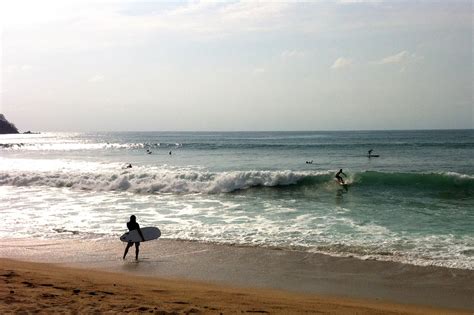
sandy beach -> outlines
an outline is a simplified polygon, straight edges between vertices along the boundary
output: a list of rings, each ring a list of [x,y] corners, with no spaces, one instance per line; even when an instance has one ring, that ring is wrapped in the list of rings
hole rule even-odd
[[[333,314],[472,314],[472,272],[463,270],[411,266],[392,263],[330,257],[325,255],[269,249],[217,245],[165,240],[143,244],[141,260],[137,262],[130,258],[125,261],[119,259],[122,248],[116,240],[80,242],[67,241],[43,242],[23,240],[10,240],[9,244],[0,250],[1,286],[0,313],[38,312],[43,313],[65,312],[94,313],[145,313],[168,314],[203,313],[217,314],[248,313],[260,313],[313,314],[319,312]]]
[[[1,300],[0,309],[1,313],[57,313],[61,312],[98,313],[140,313],[173,314],[208,313],[213,314],[246,313],[263,313],[312,314],[317,313],[340,314],[462,314],[463,312],[453,310],[379,302],[375,301],[325,297],[305,294],[297,294],[273,290],[232,288],[227,286],[207,284],[186,280],[172,280],[160,278],[151,278],[99,271],[60,267],[55,265],[23,262],[6,259],[1,259],[0,264],[2,271],[1,278],[2,284],[0,292]]]

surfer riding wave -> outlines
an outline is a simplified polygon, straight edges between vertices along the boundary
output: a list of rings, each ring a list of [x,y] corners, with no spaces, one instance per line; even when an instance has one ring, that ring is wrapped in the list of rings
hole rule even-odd
[[[339,183],[344,185],[345,183],[342,177],[341,178],[341,174],[345,176],[346,177],[348,176],[344,173],[343,172],[341,168],[336,174],[335,177],[336,179]]]

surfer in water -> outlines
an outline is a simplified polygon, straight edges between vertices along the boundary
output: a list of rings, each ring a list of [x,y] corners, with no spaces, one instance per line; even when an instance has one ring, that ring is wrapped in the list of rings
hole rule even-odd
[[[344,173],[343,172],[341,168],[336,174],[335,177],[339,183],[343,184],[344,185],[345,183],[342,177],[341,178],[341,174],[345,176],[346,177],[348,176]]]
[[[134,230],[138,230],[138,232],[143,241],[145,241],[139,225],[136,221],[136,219],[135,215],[131,215],[130,220],[131,221],[127,222],[127,227],[130,231]],[[135,249],[136,247],[135,254],[135,259],[138,260],[138,258],[140,242],[128,242],[124,252],[123,259],[125,259],[129,249],[131,247],[135,244]]]
[[[370,157],[373,151],[373,149],[369,149],[371,150],[368,150],[368,156]]]

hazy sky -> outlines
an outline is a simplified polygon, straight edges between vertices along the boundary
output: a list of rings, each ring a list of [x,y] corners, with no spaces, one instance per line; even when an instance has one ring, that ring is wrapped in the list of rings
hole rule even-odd
[[[359,1],[353,0],[298,2],[243,1],[237,2],[186,1],[163,3],[158,1],[14,0],[0,3],[1,43],[0,111],[23,131],[194,130],[316,130],[383,129],[473,128],[473,78],[472,1]]]

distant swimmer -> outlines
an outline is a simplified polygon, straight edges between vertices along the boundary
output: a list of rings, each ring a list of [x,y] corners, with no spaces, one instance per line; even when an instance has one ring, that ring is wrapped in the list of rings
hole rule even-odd
[[[309,161],[306,161],[306,164],[313,164],[313,160]]]
[[[136,221],[136,219],[135,215],[131,215],[130,220],[127,224],[127,229],[128,227],[129,231],[138,230],[138,232],[142,240],[145,241],[145,239],[143,235],[139,225]],[[131,247],[135,244],[135,259],[138,260],[138,258],[140,242],[128,242],[123,255],[123,259],[125,259],[129,249]]]
[[[344,173],[343,172],[341,168],[336,174],[335,177],[339,183],[343,184],[344,185],[345,183],[342,177],[340,176],[341,174],[345,176],[346,177],[348,176]]]
[[[132,164],[130,163],[127,164],[122,168],[127,169],[132,168]]]
[[[374,149],[370,149],[369,151],[368,149],[368,155],[366,155],[370,158],[375,157],[379,157],[379,155],[377,154],[372,154],[373,150]]]
[[[169,155],[172,155],[172,151],[169,151]]]

